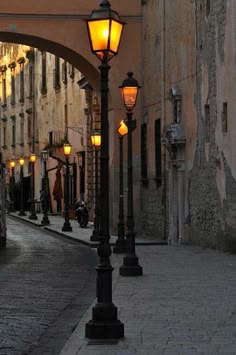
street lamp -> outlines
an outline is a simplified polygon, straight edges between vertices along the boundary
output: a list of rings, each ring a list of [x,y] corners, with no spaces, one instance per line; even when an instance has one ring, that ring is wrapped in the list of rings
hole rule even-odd
[[[133,72],[128,72],[128,77],[125,79],[120,87],[122,91],[123,101],[126,108],[127,121],[128,131],[128,137],[127,162],[128,166],[127,173],[128,186],[127,205],[127,233],[126,233],[128,248],[127,255],[123,259],[123,264],[120,268],[119,272],[121,276],[137,276],[142,275],[142,267],[139,265],[138,258],[135,253],[135,237],[134,228],[133,205],[133,178],[132,155],[132,132],[136,125],[136,121],[132,120],[133,110],[135,106],[137,98],[138,91],[140,87],[137,81],[133,77]]]
[[[24,210],[24,193],[23,178],[24,176],[23,169],[25,161],[23,157],[22,156],[19,160],[20,168],[20,209],[19,216],[26,216],[26,214]]]
[[[44,177],[42,183],[42,185],[41,200],[43,211],[43,218],[41,222],[42,225],[49,225],[50,223],[48,216],[48,175],[47,168],[46,166],[49,155],[49,154],[48,150],[43,150],[41,153],[42,158],[44,165]]]
[[[37,157],[35,153],[31,153],[29,157],[29,160],[31,164],[31,172],[32,170],[31,179],[31,213],[29,217],[29,219],[33,220],[37,220],[37,217],[35,209],[34,192],[35,194],[35,174],[34,167],[35,169],[35,164]]]
[[[10,187],[10,202],[9,211],[11,212],[15,212],[15,168],[16,162],[13,160],[10,161],[11,170]]]
[[[113,251],[115,253],[123,253],[126,251],[125,230],[124,218],[123,193],[123,138],[128,132],[128,128],[124,120],[121,120],[120,124],[117,130],[118,135],[119,139],[119,211],[118,220],[119,218],[118,225],[118,237],[116,241],[116,245],[114,246]]]
[[[72,232],[72,228],[69,219],[69,157],[71,153],[72,147],[73,146],[69,143],[65,143],[63,147],[65,158],[66,156],[66,165],[65,184],[64,205],[64,209],[65,219],[64,226],[63,224],[62,231]]]
[[[100,218],[99,207],[99,194],[98,189],[99,191],[98,184],[98,154],[101,144],[101,135],[100,131],[96,130],[95,129],[91,136],[91,143],[95,150],[95,212],[94,225],[94,229],[92,234],[90,238],[91,241],[99,241],[99,228],[100,224],[99,222]]]
[[[93,307],[92,318],[86,325],[85,334],[87,338],[100,339],[116,339],[124,337],[124,325],[117,318],[117,308],[112,301],[112,267],[110,261],[111,249],[110,245],[109,224],[109,163],[109,147],[108,140],[109,136],[108,111],[108,74],[110,67],[107,62],[114,56],[118,54],[118,51],[124,23],[120,21],[118,13],[110,9],[110,3],[106,0],[101,0],[99,10],[93,10],[87,22],[88,33],[92,52],[98,57],[101,62],[100,68],[101,92],[101,144],[100,167],[100,210],[101,212],[99,245],[97,251],[100,258],[99,264],[96,268],[97,272],[97,304]]]

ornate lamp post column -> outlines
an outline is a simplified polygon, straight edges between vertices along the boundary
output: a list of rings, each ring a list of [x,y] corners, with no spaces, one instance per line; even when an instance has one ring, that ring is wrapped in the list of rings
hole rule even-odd
[[[110,246],[109,223],[109,145],[108,141],[109,135],[108,112],[108,74],[110,67],[107,62],[118,53],[119,45],[124,24],[120,20],[118,13],[110,9],[110,3],[106,0],[101,0],[99,9],[92,11],[90,18],[87,21],[87,26],[90,42],[92,52],[98,57],[101,62],[99,67],[101,76],[101,134],[100,179],[100,209],[101,213],[100,224],[100,232],[99,245],[97,250],[100,261],[97,267],[97,304],[93,307],[92,318],[86,325],[86,329],[85,333],[86,337],[96,339],[116,339],[124,337],[124,325],[117,318],[117,309],[112,301],[112,273],[113,269],[110,262],[111,248]]]
[[[132,132],[136,125],[136,121],[132,119],[132,112],[134,107],[135,107],[139,86],[137,81],[133,77],[133,73],[129,72],[127,78],[123,82],[121,86],[124,103],[127,111],[128,138],[128,154],[127,158],[128,164],[128,173],[127,178],[128,182],[127,215],[127,231],[126,235],[128,242],[128,253],[123,260],[123,264],[120,268],[120,276],[137,276],[142,275],[142,267],[139,265],[138,258],[135,253],[135,235],[134,228],[133,205],[133,177],[132,154]]]
[[[34,195],[35,191],[35,173],[34,169],[35,167],[35,163],[37,158],[35,153],[31,153],[29,157],[29,159],[31,163],[31,168],[32,172],[31,179],[31,215],[30,213],[29,219],[33,220],[37,220],[37,217],[35,209],[35,203],[34,199],[35,199]]]
[[[48,177],[47,166],[46,166],[49,154],[47,150],[43,150],[41,153],[43,162],[44,164],[44,176],[42,186],[43,194],[42,192],[41,200],[43,208],[43,218],[41,222],[42,225],[49,225],[50,223],[48,216]]]
[[[99,203],[99,196],[98,177],[98,155],[101,144],[101,135],[99,131],[95,130],[91,136],[92,147],[93,146],[95,150],[95,212],[94,225],[94,229],[92,234],[90,238],[91,241],[99,241],[99,229],[100,223]]]
[[[118,220],[119,218],[118,225],[118,239],[116,240],[116,244],[112,251],[115,253],[122,253],[126,252],[125,230],[124,217],[124,207],[123,200],[124,202],[123,193],[123,138],[128,132],[128,128],[124,121],[125,120],[121,120],[119,128],[118,127],[117,131],[119,138],[119,211]]]
[[[20,168],[20,209],[19,216],[26,216],[26,214],[24,210],[24,193],[23,178],[24,176],[23,169],[25,161],[23,157],[22,156],[19,160]]]
[[[13,160],[10,161],[11,170],[10,187],[10,201],[9,212],[15,212],[15,168],[16,162]]]
[[[70,157],[72,147],[70,143],[65,143],[63,148],[64,150],[64,154],[66,158],[66,166],[65,185],[64,204],[64,208],[65,220],[64,224],[62,228],[62,231],[72,231],[72,228],[69,219],[69,155]]]

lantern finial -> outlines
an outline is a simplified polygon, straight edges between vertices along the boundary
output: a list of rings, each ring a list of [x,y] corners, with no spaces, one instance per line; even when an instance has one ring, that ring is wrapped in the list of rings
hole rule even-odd
[[[108,0],[102,0],[100,4],[100,7],[105,8],[103,7],[108,7],[109,9],[110,5],[110,4]]]

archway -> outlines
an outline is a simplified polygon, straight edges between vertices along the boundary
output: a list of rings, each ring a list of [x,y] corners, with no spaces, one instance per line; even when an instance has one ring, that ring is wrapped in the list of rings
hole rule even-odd
[[[100,84],[98,67],[100,63],[95,56],[91,53],[84,19],[88,16],[92,9],[98,7],[99,1],[91,0],[82,4],[74,0],[69,0],[65,3],[60,1],[57,5],[51,4],[44,0],[37,4],[29,0],[25,0],[23,5],[14,0],[9,3],[2,6],[0,17],[0,41],[11,43],[25,44],[34,47],[50,52],[66,60],[83,73],[87,80],[99,96],[100,94]],[[141,4],[134,0],[130,0],[128,8],[118,0],[113,0],[111,3],[112,8],[118,11],[122,18],[127,24],[125,28],[118,56],[111,60],[111,69],[109,75],[109,90],[110,98],[109,102],[110,144],[110,180],[112,188],[111,194],[111,198],[114,202],[118,193],[117,187],[118,165],[118,156],[116,129],[119,120],[124,114],[122,99],[118,87],[128,71],[133,71],[140,84],[141,82]],[[134,140],[134,147],[133,151],[137,158],[137,162],[134,168],[134,200],[139,201],[139,153],[140,149],[139,145]],[[139,97],[136,114],[138,124],[135,134],[138,138],[140,134],[140,129],[139,120],[141,112],[141,101]],[[112,211],[114,225],[117,218],[117,206],[114,206],[114,211]]]

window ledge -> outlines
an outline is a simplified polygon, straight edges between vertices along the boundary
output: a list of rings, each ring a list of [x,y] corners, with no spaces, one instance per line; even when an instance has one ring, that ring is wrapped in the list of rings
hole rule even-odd
[[[148,185],[149,181],[148,178],[141,178],[140,180],[143,185]]]
[[[161,177],[158,177],[154,178],[154,180],[156,183],[158,187],[162,185],[162,178]]]

